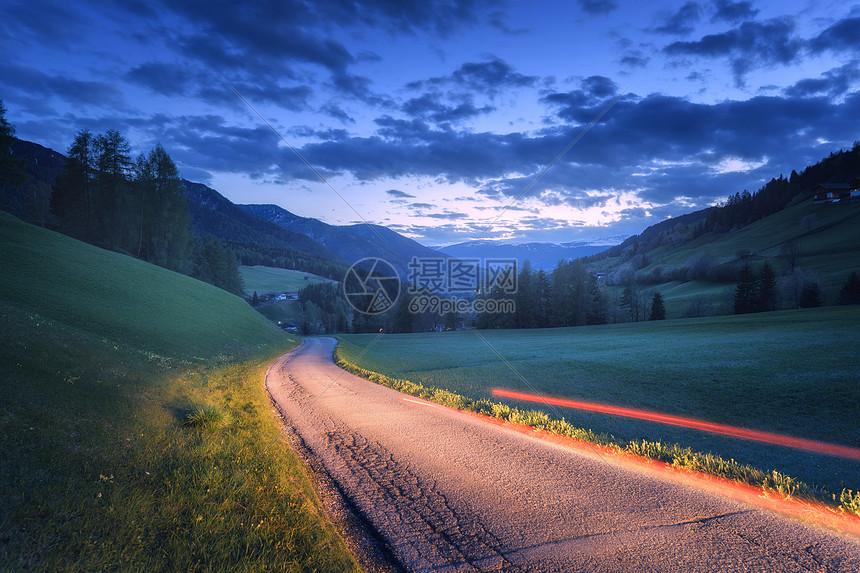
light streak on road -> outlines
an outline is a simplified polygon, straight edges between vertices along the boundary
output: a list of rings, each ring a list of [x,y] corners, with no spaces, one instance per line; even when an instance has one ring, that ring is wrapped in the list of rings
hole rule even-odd
[[[852,460],[860,462],[860,449],[774,433],[749,429],[690,418],[623,407],[530,394],[495,388],[492,393],[496,396],[569,408],[626,417],[693,429],[744,439],[763,442]]]

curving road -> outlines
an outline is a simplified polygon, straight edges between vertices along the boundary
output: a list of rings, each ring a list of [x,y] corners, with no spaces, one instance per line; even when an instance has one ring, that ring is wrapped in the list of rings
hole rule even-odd
[[[335,339],[313,338],[282,358],[268,371],[267,387],[288,424],[372,528],[402,569],[415,572],[516,571],[556,572],[585,571],[688,572],[709,571],[860,571],[860,540],[690,488],[609,464],[596,455],[589,455],[402,394],[347,373],[331,362]]]

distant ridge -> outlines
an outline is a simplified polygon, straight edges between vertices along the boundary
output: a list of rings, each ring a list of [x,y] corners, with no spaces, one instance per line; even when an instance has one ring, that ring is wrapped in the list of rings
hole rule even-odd
[[[450,256],[424,246],[385,227],[377,225],[361,224],[346,226],[331,225],[315,219],[298,216],[276,205],[265,204],[263,205],[238,205],[246,212],[275,224],[288,231],[301,234],[323,246],[351,264],[368,257],[381,258],[392,264],[399,273],[402,281],[408,281],[408,264],[412,257],[437,258]]]
[[[186,189],[186,197],[192,220],[192,227],[196,235],[203,237],[210,235],[220,240],[230,243],[250,243],[295,249],[317,257],[341,262],[345,262],[341,257],[324,246],[303,234],[290,231],[270,221],[245,211],[208,186],[182,179]]]
[[[549,243],[539,243],[509,244],[488,240],[475,240],[437,248],[441,252],[461,259],[472,258],[488,259],[499,258],[515,258],[521,266],[528,259],[533,269],[550,271],[555,268],[560,261],[566,261],[596,254],[601,252],[613,245],[602,244],[598,245],[583,242],[573,242],[561,244]]]

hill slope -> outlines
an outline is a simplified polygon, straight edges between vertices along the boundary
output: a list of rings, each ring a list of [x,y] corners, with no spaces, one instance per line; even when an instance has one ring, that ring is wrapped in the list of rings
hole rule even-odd
[[[393,231],[382,226],[362,224],[347,226],[330,225],[316,219],[300,217],[276,205],[239,205],[244,210],[274,223],[285,229],[305,235],[336,253],[351,264],[363,258],[372,257],[382,258],[392,264],[400,274],[401,280],[406,281],[408,276],[408,263],[412,257],[437,258],[446,258],[450,256],[424,246]]]
[[[704,232],[699,218],[691,224],[664,225],[661,231],[633,238],[618,246],[586,259],[590,270],[606,275],[606,284],[620,286],[632,276],[642,289],[658,290],[665,296],[669,317],[686,316],[693,303],[707,307],[705,314],[731,314],[731,295],[741,267],[749,262],[755,273],[767,261],[776,272],[781,293],[778,308],[796,308],[798,284],[810,279],[819,283],[824,304],[836,304],[839,290],[851,271],[860,271],[860,201],[816,205],[810,198],[731,232]]]
[[[358,567],[333,529],[323,518],[310,481],[296,457],[282,446],[281,427],[271,415],[269,401],[260,381],[270,361],[298,341],[282,333],[241,299],[202,282],[22,222],[5,213],[0,216],[0,436],[0,570],[188,570],[283,569],[290,564],[300,570],[355,571]]]
[[[191,215],[194,232],[198,236],[211,235],[223,241],[235,243],[255,243],[270,246],[291,248],[320,258],[343,262],[338,255],[316,241],[301,233],[292,231],[246,211],[234,204],[214,190],[202,184],[183,180],[186,190],[186,197]]]

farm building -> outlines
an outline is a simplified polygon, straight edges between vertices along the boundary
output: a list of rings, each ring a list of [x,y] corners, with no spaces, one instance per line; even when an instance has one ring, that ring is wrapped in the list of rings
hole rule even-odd
[[[836,202],[845,199],[849,199],[853,195],[852,191],[856,191],[847,183],[820,183],[814,190],[814,203],[819,204]]]

